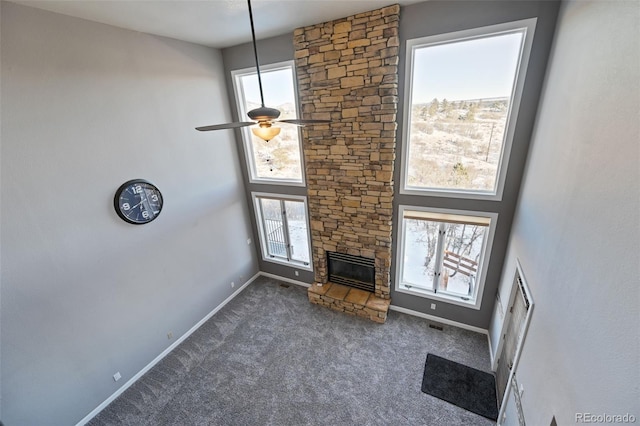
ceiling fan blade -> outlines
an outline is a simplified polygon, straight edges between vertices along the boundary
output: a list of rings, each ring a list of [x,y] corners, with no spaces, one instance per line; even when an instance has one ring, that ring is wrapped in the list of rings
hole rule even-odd
[[[197,126],[196,130],[201,131],[208,131],[226,129],[230,129],[244,127],[256,124],[255,122],[235,122],[233,123],[229,123],[214,125],[198,127]]]
[[[286,123],[291,124],[302,126],[308,125],[311,124],[327,124],[332,122],[329,120],[316,120],[294,119],[284,119],[282,120],[276,120],[276,122]]]

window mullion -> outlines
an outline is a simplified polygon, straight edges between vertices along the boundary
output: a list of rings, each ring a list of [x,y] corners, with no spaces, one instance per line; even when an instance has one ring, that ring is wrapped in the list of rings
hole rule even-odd
[[[446,236],[446,223],[442,222],[439,225],[437,246],[436,251],[436,258],[434,266],[434,281],[433,286],[434,292],[438,292],[439,288],[440,278],[442,273],[442,269],[444,254],[444,248]]]
[[[268,230],[261,198],[258,198],[258,203],[257,203],[259,210],[261,226],[260,225],[261,230],[260,230],[264,237],[263,250],[265,250],[267,255],[272,256],[269,249],[268,236]]]
[[[286,251],[287,261],[291,261],[292,258],[291,253],[291,248],[289,232],[289,227],[287,217],[285,204],[285,200],[280,200],[282,220],[283,224],[283,231],[284,242]]]

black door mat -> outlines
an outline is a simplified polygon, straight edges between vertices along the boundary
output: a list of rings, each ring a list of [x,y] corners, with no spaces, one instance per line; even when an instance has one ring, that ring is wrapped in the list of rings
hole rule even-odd
[[[498,416],[497,402],[495,386],[495,379],[493,375],[432,354],[427,354],[421,390],[426,393],[489,419],[496,421]]]

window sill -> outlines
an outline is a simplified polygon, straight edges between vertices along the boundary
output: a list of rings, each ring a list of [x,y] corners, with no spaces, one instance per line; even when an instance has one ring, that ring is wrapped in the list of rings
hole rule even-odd
[[[455,296],[441,293],[437,293],[431,290],[423,290],[415,287],[409,288],[403,285],[400,285],[395,288],[395,292],[407,294],[433,300],[440,301],[473,309],[480,310],[480,304],[477,299],[469,297],[469,300],[464,300],[462,296]]]
[[[306,264],[303,262],[293,260],[289,261],[285,259],[281,259],[268,257],[263,257],[262,259],[267,262],[273,263],[289,267],[306,271],[313,272],[312,264]]]
[[[493,201],[502,201],[502,195],[494,192],[474,191],[459,191],[448,189],[441,190],[430,188],[409,187],[402,185],[399,191],[400,194],[405,195],[412,195],[462,199],[484,200]]]
[[[255,178],[251,177],[249,181],[251,184],[268,185],[275,185],[290,186],[305,187],[306,185],[304,181],[289,179],[275,179],[259,178]]]

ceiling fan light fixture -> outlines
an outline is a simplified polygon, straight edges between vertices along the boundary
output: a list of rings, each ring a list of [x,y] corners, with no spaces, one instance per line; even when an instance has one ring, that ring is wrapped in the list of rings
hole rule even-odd
[[[268,142],[275,137],[280,133],[281,129],[280,127],[271,126],[270,123],[260,123],[258,127],[252,127],[251,130],[254,135],[262,139],[266,142]]]

